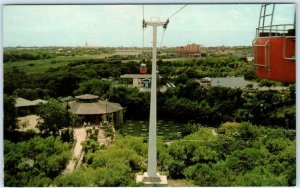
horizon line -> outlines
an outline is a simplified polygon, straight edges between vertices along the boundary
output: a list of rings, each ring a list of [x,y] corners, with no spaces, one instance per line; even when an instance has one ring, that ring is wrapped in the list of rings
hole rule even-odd
[[[152,46],[146,47],[128,46],[61,46],[57,45],[41,46],[24,46],[18,45],[16,46],[3,46],[3,48],[52,48],[56,47],[65,48],[142,48],[152,48]],[[210,47],[253,47],[250,45],[217,45],[213,46],[200,46],[205,48]],[[186,45],[170,46],[164,46],[161,48],[174,48],[188,45],[187,43]]]

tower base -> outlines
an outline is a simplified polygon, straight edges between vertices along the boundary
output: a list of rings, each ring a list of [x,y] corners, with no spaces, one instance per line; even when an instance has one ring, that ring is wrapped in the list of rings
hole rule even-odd
[[[147,186],[163,186],[163,187],[168,185],[167,182],[167,177],[164,175],[160,175],[159,173],[155,173],[158,175],[155,177],[149,177],[147,172],[146,171],[143,175],[139,174],[136,175],[136,183],[143,183]]]

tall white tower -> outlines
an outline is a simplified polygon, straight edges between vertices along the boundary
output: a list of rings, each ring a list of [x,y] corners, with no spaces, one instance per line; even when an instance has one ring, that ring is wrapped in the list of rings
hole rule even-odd
[[[146,172],[142,175],[137,175],[136,177],[136,181],[151,185],[159,185],[166,186],[167,184],[167,180],[166,176],[160,175],[157,171],[157,159],[156,138],[156,134],[157,112],[157,87],[156,60],[156,56],[157,48],[156,50],[157,42],[157,27],[161,26],[165,27],[168,22],[160,22],[158,18],[156,18],[157,20],[152,21],[153,19],[152,18],[151,22],[147,22],[143,21],[143,27],[146,27],[148,25],[153,27],[153,37],[152,60],[152,67],[151,90],[150,113],[149,125],[149,129],[148,152],[148,161],[147,172]]]

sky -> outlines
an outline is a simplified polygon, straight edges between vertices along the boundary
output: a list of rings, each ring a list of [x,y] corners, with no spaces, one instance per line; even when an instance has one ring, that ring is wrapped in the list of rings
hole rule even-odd
[[[26,46],[84,46],[87,40],[88,46],[115,47],[143,47],[143,31],[142,27],[143,11],[143,5],[3,5],[3,47]],[[171,47],[180,46],[192,43],[200,44],[204,46],[237,46],[241,45],[246,46],[250,46],[255,36],[255,30],[258,25],[261,4],[189,4],[171,18],[162,40],[163,31],[162,27],[158,27],[158,46],[164,46]],[[150,21],[155,17],[159,17],[160,21],[166,21],[171,15],[184,6],[184,4],[168,4],[164,5],[144,5],[144,17],[146,21]],[[274,24],[294,23],[295,4],[277,4],[275,9]],[[152,46],[152,27],[147,26],[144,31],[144,41],[145,46]]]

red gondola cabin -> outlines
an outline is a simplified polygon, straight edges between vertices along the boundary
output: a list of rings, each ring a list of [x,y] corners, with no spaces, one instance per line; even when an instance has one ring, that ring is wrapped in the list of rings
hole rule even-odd
[[[275,5],[273,5],[272,13],[266,14],[267,7],[272,4],[263,4],[261,8],[261,12],[259,22],[259,26],[257,29],[256,38],[254,39],[252,44],[253,48],[253,52],[256,71],[257,76],[261,78],[283,82],[288,83],[294,83],[296,79],[296,63],[295,44],[296,40],[295,35],[295,24],[290,24],[274,25],[272,24]],[[271,16],[271,24],[265,27],[265,18]]]
[[[140,66],[140,74],[146,74],[147,73],[147,69],[146,64],[142,63]]]

